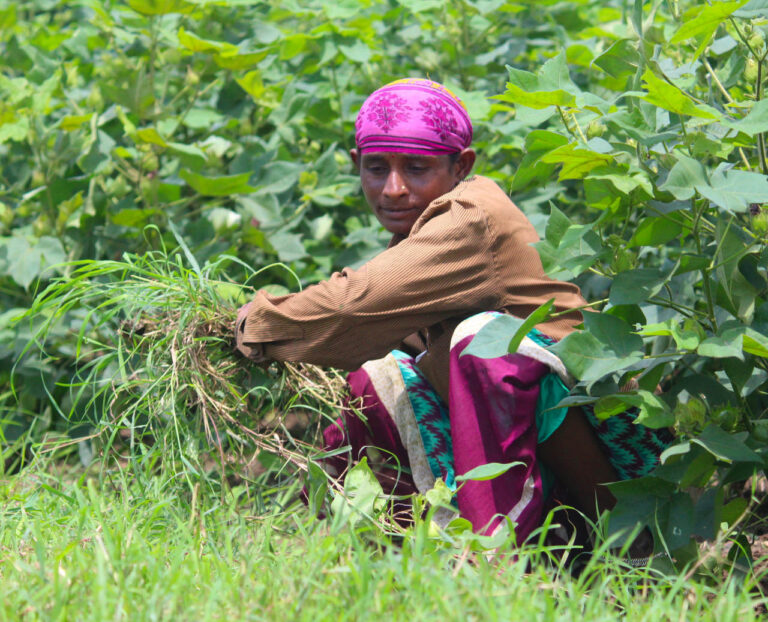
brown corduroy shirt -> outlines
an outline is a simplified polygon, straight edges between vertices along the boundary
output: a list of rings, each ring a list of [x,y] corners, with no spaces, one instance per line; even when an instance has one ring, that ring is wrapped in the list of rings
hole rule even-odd
[[[494,181],[476,175],[430,203],[405,239],[395,236],[387,249],[355,271],[347,268],[301,292],[284,296],[272,296],[260,290],[250,304],[244,320],[236,327],[238,347],[252,360],[299,361],[353,370],[369,360],[380,358],[406,341],[412,351],[422,349],[428,350],[418,364],[438,392],[447,399],[449,350],[451,334],[460,321],[478,312],[496,310],[524,318],[550,298],[555,298],[554,311],[566,311],[586,304],[575,285],[546,277],[538,253],[530,244],[539,239],[531,223]],[[558,340],[570,332],[581,320],[580,312],[575,311],[538,326],[541,331]]]

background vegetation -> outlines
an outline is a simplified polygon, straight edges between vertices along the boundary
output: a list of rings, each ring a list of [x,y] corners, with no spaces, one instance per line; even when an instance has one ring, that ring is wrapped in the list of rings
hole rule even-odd
[[[139,390],[168,371],[141,358],[116,335],[142,309],[178,310],[173,335],[182,336],[196,312],[232,311],[245,294],[239,284],[288,291],[323,278],[341,266],[359,264],[382,248],[387,238],[366,210],[346,153],[352,145],[354,115],[367,94],[392,78],[429,75],[462,95],[475,124],[476,171],[498,180],[541,231],[539,251],[552,276],[577,280],[596,311],[586,315],[585,330],[562,341],[555,349],[580,381],[569,400],[592,405],[600,418],[634,406],[646,425],[675,427],[680,439],[653,476],[615,487],[620,500],[607,535],[639,522],[653,529],[657,550],[671,552],[678,565],[720,580],[720,570],[697,560],[699,539],[730,540],[739,578],[751,562],[749,539],[763,530],[762,515],[741,483],[765,467],[768,424],[765,389],[768,378],[768,264],[767,106],[764,95],[768,1],[701,2],[689,1],[315,0],[281,2],[174,0],[0,2],[0,380],[4,463],[9,472],[34,459],[35,467],[7,477],[6,504],[13,572],[30,572],[24,558],[33,549],[40,578],[81,548],[83,569],[95,558],[117,559],[108,542],[83,548],[76,538],[95,542],[105,523],[95,508],[127,508],[141,498],[158,510],[119,513],[154,545],[161,525],[178,525],[178,547],[199,546],[197,559],[240,560],[267,551],[197,520],[208,512],[243,535],[248,531],[234,507],[260,514],[262,527],[287,535],[282,547],[306,532],[306,551],[328,550],[334,571],[364,583],[402,563],[383,548],[370,574],[355,571],[358,547],[385,547],[350,533],[335,546],[315,539],[326,486],[297,440],[334,409],[316,395],[280,389],[284,376],[261,372],[237,381],[240,392],[252,391],[253,426],[264,421],[297,442],[278,450],[230,433],[225,444],[178,392],[166,403],[145,392],[156,416],[110,399],[113,387]],[[482,546],[483,542],[437,538],[434,563],[469,572],[452,552]],[[308,513],[294,507],[297,472],[308,474],[315,503]],[[511,330],[491,325],[486,352],[505,351]],[[272,414],[295,408],[297,393],[307,419],[287,423]],[[144,278],[171,286],[121,291],[121,283]],[[43,596],[50,615],[72,593],[68,589]],[[661,587],[677,607],[687,600],[672,579]],[[608,590],[621,610],[630,608],[623,583]],[[70,454],[91,471],[54,470]],[[113,561],[99,577],[117,582],[123,571]],[[228,462],[222,450],[236,446],[247,461]],[[335,514],[358,530],[361,523],[338,505]],[[51,520],[62,527],[60,540],[46,540]],[[122,595],[105,605],[131,615]],[[617,391],[630,377],[639,381],[636,392]],[[300,602],[321,583],[305,584],[297,597]],[[372,505],[356,507],[374,515],[383,508],[365,495]],[[27,489],[32,476],[41,478],[42,491]],[[209,345],[221,336],[197,334]],[[135,532],[127,525],[114,543]],[[80,476],[73,490],[61,486]]]

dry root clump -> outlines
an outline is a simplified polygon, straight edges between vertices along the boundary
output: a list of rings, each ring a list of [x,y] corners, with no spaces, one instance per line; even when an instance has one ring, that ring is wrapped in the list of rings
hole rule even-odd
[[[113,408],[117,416],[126,417],[119,407],[129,396],[133,407],[140,406],[155,435],[180,417],[188,424],[201,426],[209,443],[222,453],[231,450],[242,451],[249,446],[275,453],[304,469],[308,449],[319,444],[322,415],[336,413],[343,405],[344,381],[339,373],[308,364],[282,363],[259,367],[241,356],[234,347],[233,329],[235,313],[230,309],[202,315],[179,311],[154,310],[142,312],[138,318],[121,322],[120,331],[121,339],[130,352],[134,368],[128,382],[114,385]]]

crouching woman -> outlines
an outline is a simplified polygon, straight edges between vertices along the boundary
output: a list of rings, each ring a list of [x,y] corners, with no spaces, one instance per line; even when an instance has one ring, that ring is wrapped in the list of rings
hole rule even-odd
[[[380,449],[396,493],[429,489],[438,476],[453,488],[456,476],[488,462],[522,462],[494,480],[465,482],[456,493],[459,511],[479,532],[492,533],[506,517],[512,518],[519,543],[540,523],[548,489],[553,481],[568,491],[575,505],[591,516],[614,503],[603,483],[643,474],[652,468],[667,440],[659,433],[618,417],[609,429],[579,410],[553,408],[566,393],[567,371],[546,346],[570,333],[581,321],[580,309],[586,304],[575,285],[547,278],[532,243],[539,240],[531,224],[500,187],[487,177],[470,176],[475,160],[471,122],[463,103],[445,87],[429,80],[405,79],[386,85],[369,96],[357,114],[355,147],[350,153],[370,209],[392,237],[389,247],[357,270],[347,268],[299,293],[276,297],[262,291],[240,311],[235,329],[239,350],[255,361],[300,361],[349,370],[349,401],[362,411],[363,419],[350,410],[324,432],[328,448],[350,444],[354,461],[374,447]],[[480,329],[498,313],[524,317],[551,298],[556,316],[529,333],[518,352],[493,359],[461,355]],[[340,457],[329,465],[341,471],[346,464]]]

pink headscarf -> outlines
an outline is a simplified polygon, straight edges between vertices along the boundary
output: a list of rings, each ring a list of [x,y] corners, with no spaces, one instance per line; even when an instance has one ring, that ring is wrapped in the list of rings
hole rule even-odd
[[[458,97],[441,84],[425,79],[403,79],[392,82],[377,90],[366,99],[358,114],[356,122],[356,142],[359,152],[392,152],[436,155],[456,152],[468,147],[471,143],[473,130],[471,122],[464,105]]]

